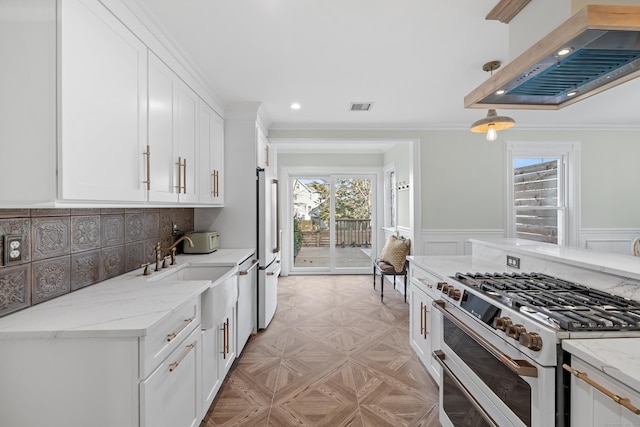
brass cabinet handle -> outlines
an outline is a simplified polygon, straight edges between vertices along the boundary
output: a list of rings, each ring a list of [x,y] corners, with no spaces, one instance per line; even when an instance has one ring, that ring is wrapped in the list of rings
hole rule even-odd
[[[229,323],[229,318],[227,318],[225,322],[221,331],[223,331],[223,349],[222,353],[223,355],[223,359],[226,359],[226,357],[228,353],[228,345],[229,339],[228,335]]]
[[[169,365],[169,371],[172,372],[175,370],[182,361],[188,354],[196,345],[198,341],[195,341],[188,345],[187,345],[185,350],[180,356],[177,360]]]
[[[215,169],[214,174],[215,174],[214,179],[214,195],[215,197],[219,197],[219,171]]]
[[[183,161],[183,194],[186,194],[187,190],[187,161],[186,157]]]
[[[174,332],[167,335],[167,341],[169,342],[173,340],[178,335],[195,319],[195,317],[191,317],[184,320],[183,323],[179,329]]]
[[[427,307],[428,307],[425,303],[424,308],[423,314],[424,328],[423,337],[426,341],[428,333],[427,330],[427,315],[428,311]]]
[[[562,364],[562,368],[569,372],[578,378],[584,381],[591,386],[627,409],[637,415],[640,415],[640,410],[630,403],[630,400],[627,398],[623,398],[615,394],[601,385],[592,380],[588,377],[587,373],[576,370],[567,364]]]
[[[424,330],[426,329],[425,324],[425,319],[424,312],[425,306],[423,302],[421,300],[420,305],[420,335],[424,336]]]
[[[273,253],[277,253],[280,252],[280,227],[279,194],[279,182],[277,179],[273,179],[271,184],[275,185],[275,198],[276,204],[275,208],[276,212],[276,230],[275,228],[276,236],[276,246],[273,250]]]
[[[529,377],[538,377],[537,368],[525,360],[515,360],[502,352],[488,341],[463,322],[457,318],[445,308],[445,301],[440,300],[432,301],[432,306],[442,312],[443,316],[452,322],[486,350],[505,366],[517,375]]]
[[[246,270],[239,271],[239,275],[243,276],[244,275],[248,275],[249,272],[253,269],[257,267],[258,263],[258,259],[254,259],[253,261],[252,259],[252,265]]]
[[[175,188],[179,189],[178,190],[178,192],[179,194],[182,188],[182,180],[181,182],[182,177],[181,173],[182,163],[182,158],[180,157],[178,157],[178,163],[177,161],[178,171],[177,176],[178,180],[178,184]]]
[[[467,389],[459,379],[455,375],[447,365],[444,361],[445,359],[445,354],[441,350],[437,350],[432,353],[432,356],[449,376],[459,390],[464,394],[467,399],[475,408],[489,425],[493,427],[499,427],[495,422],[480,404]]]
[[[143,181],[143,183],[146,183],[147,190],[149,191],[151,187],[150,170],[150,145],[146,145],[146,152],[142,152],[144,153],[142,154],[146,156],[146,181]]]

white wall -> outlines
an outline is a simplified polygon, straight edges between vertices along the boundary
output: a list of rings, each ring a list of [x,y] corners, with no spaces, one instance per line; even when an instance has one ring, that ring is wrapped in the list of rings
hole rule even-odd
[[[481,235],[499,236],[504,228],[503,208],[504,198],[504,141],[579,141],[581,145],[581,220],[584,233],[589,234],[589,239],[581,238],[582,246],[603,249],[615,246],[617,252],[630,245],[631,236],[640,234],[640,179],[636,176],[637,162],[640,157],[640,130],[590,130],[586,131],[566,130],[511,130],[500,132],[497,142],[487,142],[484,135],[471,133],[465,130],[421,131],[271,131],[270,137],[285,138],[330,138],[415,139],[421,141],[421,157],[420,162],[422,207],[421,212],[422,228],[419,232],[423,240],[434,236],[448,249],[439,252],[464,254],[466,237]],[[422,253],[429,254],[435,253],[427,245]]]
[[[395,169],[396,185],[402,182],[410,183],[410,148],[409,144],[403,143],[398,143],[384,153],[384,165],[395,164]],[[397,226],[410,228],[410,192],[403,190],[396,190],[396,212]]]

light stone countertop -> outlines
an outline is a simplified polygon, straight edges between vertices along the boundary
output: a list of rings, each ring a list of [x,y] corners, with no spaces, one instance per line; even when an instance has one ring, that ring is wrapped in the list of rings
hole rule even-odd
[[[253,249],[221,249],[211,254],[199,255],[180,255],[176,257],[177,265],[160,272],[154,272],[149,276],[143,276],[141,269],[101,282],[0,318],[0,339],[75,337],[135,337],[144,336],[151,327],[166,318],[174,311],[202,293],[212,285],[207,280],[185,281],[164,281],[158,279],[168,275],[173,270],[190,265],[228,266],[230,271],[255,252]]]
[[[597,369],[624,384],[640,392],[640,338],[604,338],[600,339],[571,339],[562,341],[562,348],[577,357],[583,360]]]
[[[507,268],[503,265],[475,259],[470,256],[409,256],[410,263],[413,263],[427,270],[444,277],[449,276],[454,276],[456,272],[465,273],[471,272],[473,273],[478,272],[482,273],[489,272],[505,272]]]
[[[511,253],[520,253],[551,261],[556,261],[582,268],[633,279],[640,280],[640,257],[628,255],[590,250],[552,244],[523,239],[511,238],[501,239],[470,239],[471,243],[507,250]]]

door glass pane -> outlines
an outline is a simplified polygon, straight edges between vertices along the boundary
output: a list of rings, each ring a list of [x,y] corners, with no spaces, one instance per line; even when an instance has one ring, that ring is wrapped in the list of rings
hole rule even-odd
[[[330,183],[328,179],[308,177],[310,178],[298,178],[293,180],[292,193],[294,236],[294,268],[329,268],[330,246]]]
[[[371,264],[371,246],[372,234],[371,230],[372,208],[372,180],[367,178],[335,178],[335,226],[336,268],[368,268]]]

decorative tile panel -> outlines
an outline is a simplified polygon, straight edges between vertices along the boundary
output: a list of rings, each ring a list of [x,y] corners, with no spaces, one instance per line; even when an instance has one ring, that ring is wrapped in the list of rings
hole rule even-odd
[[[46,217],[42,218],[32,218],[33,260],[44,259],[62,255],[70,254],[69,234],[70,236],[69,227],[70,221],[69,217]]]
[[[136,242],[138,243],[125,244],[125,269],[127,272],[139,268],[141,264],[145,262],[144,259],[144,242]]]
[[[70,209],[31,209],[31,217],[50,216],[69,216],[70,214]]]
[[[124,244],[124,237],[125,231],[124,216],[122,213],[117,215],[101,215],[101,234],[102,232],[101,246],[104,247],[119,245]]]
[[[30,229],[31,220],[26,218],[16,218],[14,219],[0,219],[0,265],[4,265],[4,244],[2,236],[9,234],[20,235],[23,237],[23,248],[22,261],[18,263],[26,263],[31,261],[31,252],[30,248],[31,234],[31,227]]]
[[[125,254],[124,245],[101,249],[102,267],[102,281],[125,273]]]
[[[99,250],[84,252],[71,255],[71,290],[75,290],[85,286],[91,285],[100,281],[100,275],[101,271],[100,266],[101,253]]]
[[[36,304],[66,293],[70,292],[70,256],[57,258],[41,261],[33,262],[32,267],[32,304]]]
[[[155,212],[156,213],[147,213],[145,212],[143,216],[144,238],[147,239],[156,238],[159,234],[159,213]]]
[[[0,218],[18,218],[23,217],[27,218],[31,215],[29,209],[0,209]]]
[[[139,269],[139,265],[145,262],[155,263],[155,244],[160,241],[162,247],[169,247],[177,237],[172,235],[172,223],[175,222],[182,233],[193,230],[193,208],[93,208],[85,209],[0,209],[0,317],[29,306],[86,286],[121,275],[128,271]],[[1,237],[6,234],[23,235],[23,259],[16,266],[2,267],[3,242]]]
[[[0,316],[5,315],[29,306],[31,302],[31,277],[30,264],[13,267],[9,267],[0,269]]]
[[[100,248],[100,215],[95,215],[93,216],[71,216],[71,251],[72,253]]]
[[[142,214],[125,214],[125,239],[126,243],[130,243],[143,240],[144,236],[144,223]]]

